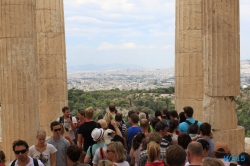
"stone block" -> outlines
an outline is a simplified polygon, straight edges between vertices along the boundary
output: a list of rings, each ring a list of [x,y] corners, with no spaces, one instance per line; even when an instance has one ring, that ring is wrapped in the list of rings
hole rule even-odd
[[[213,141],[216,142],[226,142],[229,146],[229,148],[231,152],[231,154],[236,156],[240,154],[240,153],[245,151],[245,131],[244,127],[240,126],[238,126],[234,129],[226,130],[217,130],[213,131],[213,137],[214,135]]]
[[[250,138],[248,137],[246,137],[245,140],[245,152],[249,154],[250,154]]]
[[[237,121],[236,108],[236,104],[234,98],[235,97],[212,97],[204,95],[203,100],[203,106],[204,110],[203,115],[203,122],[207,122],[211,124],[212,128],[216,130],[220,129],[224,130],[229,129],[233,129],[237,128]]]

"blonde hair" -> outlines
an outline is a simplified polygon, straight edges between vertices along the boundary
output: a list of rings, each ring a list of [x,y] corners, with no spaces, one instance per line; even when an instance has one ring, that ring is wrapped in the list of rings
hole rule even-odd
[[[111,113],[110,112],[106,112],[105,117],[104,115],[104,119],[108,124],[114,119]]]
[[[108,128],[108,124],[107,123],[104,119],[100,119],[98,122],[101,126],[103,129],[107,129]]]
[[[93,118],[94,111],[92,107],[89,107],[84,110],[85,116],[85,117],[89,119]]]
[[[159,143],[158,145],[157,143],[153,141],[149,143],[147,147],[148,161],[148,162],[152,162],[156,160],[157,159],[159,159],[160,149]]]
[[[156,131],[152,132],[151,132],[148,138],[149,138],[149,142],[154,141],[159,144],[161,143],[162,139],[162,134],[161,136],[159,132],[154,132]]]
[[[41,129],[37,131],[37,136],[41,135],[46,137],[46,132],[43,130]]]
[[[60,124],[61,128],[61,135],[63,136],[65,133],[65,129],[63,124]]]
[[[205,157],[202,162],[202,166],[224,166],[223,162],[220,160],[215,158]]]
[[[107,145],[110,149],[111,150],[116,154],[116,157],[115,162],[120,163],[125,161],[126,157],[124,153],[124,151],[123,144],[120,142],[111,142],[111,143]]]
[[[114,165],[111,161],[107,160],[100,160],[98,164],[98,166],[114,166]]]

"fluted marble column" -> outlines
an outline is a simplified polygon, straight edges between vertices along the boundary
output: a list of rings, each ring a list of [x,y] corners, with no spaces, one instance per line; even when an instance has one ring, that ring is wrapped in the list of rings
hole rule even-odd
[[[244,138],[245,136],[243,127],[237,126],[236,105],[234,97],[240,94],[240,56],[239,21],[239,0],[202,0],[202,25],[203,47],[204,71],[204,105],[203,121],[209,122],[214,130],[214,141],[224,141],[228,143],[232,153],[236,155],[243,151],[244,151]]]
[[[201,10],[201,0],[176,0],[176,11],[175,46],[175,107],[178,112],[182,112],[184,106],[192,106],[194,110],[194,117],[202,122],[203,104],[203,78],[204,76],[202,58],[202,42],[201,25],[202,21]]]
[[[2,146],[8,160],[16,158],[12,150],[12,144],[14,140],[21,139],[26,140],[30,146],[36,142],[36,132],[39,128],[38,96],[37,71],[37,64],[38,62],[36,50],[35,14],[35,0],[1,0],[0,3],[0,71],[1,98],[2,110]]]
[[[51,131],[49,127],[50,123],[58,118],[62,114],[61,111],[62,107],[67,105],[68,102],[67,97],[67,83],[66,62],[65,39],[64,15],[63,4],[63,0],[36,0],[36,21],[37,43],[37,51],[39,63],[39,70],[38,76],[39,88],[39,101],[40,123],[40,127],[44,129],[49,135]]]

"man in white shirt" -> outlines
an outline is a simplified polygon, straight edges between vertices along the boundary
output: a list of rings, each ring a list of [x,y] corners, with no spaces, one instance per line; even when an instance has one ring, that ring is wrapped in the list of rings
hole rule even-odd
[[[9,164],[9,166],[17,166],[21,165],[32,166],[44,166],[44,165],[41,161],[36,159],[32,159],[32,158],[28,156],[29,147],[27,143],[26,142],[22,140],[19,140],[14,142],[12,147],[14,152],[16,156],[16,159]]]
[[[70,115],[70,108],[66,106],[62,108],[62,110],[63,116],[60,117],[56,120],[64,126],[65,130],[65,135],[69,136],[74,142],[75,138],[74,132],[76,129],[77,122],[76,118]]]

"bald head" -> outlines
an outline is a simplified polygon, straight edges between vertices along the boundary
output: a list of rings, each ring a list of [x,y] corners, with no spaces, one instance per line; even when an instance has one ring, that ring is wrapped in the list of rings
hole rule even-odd
[[[146,119],[141,119],[140,122],[140,126],[141,128],[145,128],[149,126],[149,121]]]
[[[203,152],[203,148],[201,144],[201,143],[194,141],[193,141],[189,143],[187,147],[188,152],[192,154],[190,155],[198,156],[202,156]]]

